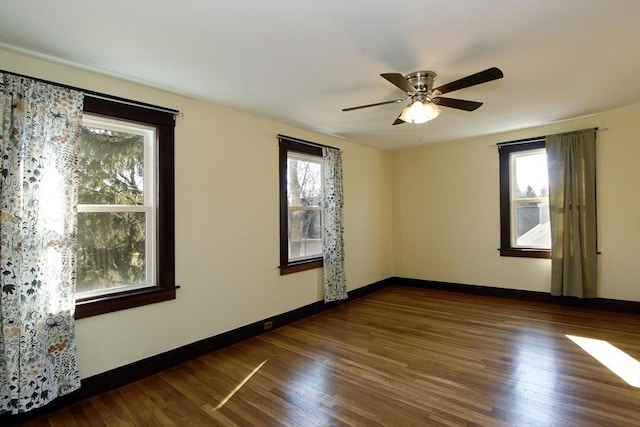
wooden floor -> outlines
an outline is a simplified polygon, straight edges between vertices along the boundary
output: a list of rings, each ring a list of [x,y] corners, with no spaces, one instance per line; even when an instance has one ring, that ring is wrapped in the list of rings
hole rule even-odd
[[[299,322],[286,326],[64,409],[29,422],[27,426],[365,426],[376,425],[395,426],[640,426],[640,389],[630,386],[568,338],[567,334],[606,341],[640,361],[640,314],[623,314],[564,307],[555,305],[403,287],[389,287]]]

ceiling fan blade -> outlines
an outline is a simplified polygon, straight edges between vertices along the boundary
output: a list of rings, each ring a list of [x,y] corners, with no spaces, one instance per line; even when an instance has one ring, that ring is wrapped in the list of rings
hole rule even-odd
[[[382,105],[394,103],[398,103],[406,101],[409,98],[404,98],[406,99],[400,99],[389,101],[387,101],[376,103],[364,105],[352,107],[342,109],[343,112],[349,111],[366,108]]]
[[[480,102],[459,99],[440,97],[435,97],[432,101],[438,105],[467,111],[474,111],[484,104]]]
[[[408,94],[413,94],[418,92],[416,88],[407,81],[404,76],[398,73],[385,73],[379,75],[394,85]]]
[[[403,121],[398,115],[398,117],[393,123],[393,125],[397,125],[405,123],[405,121]]]
[[[442,94],[484,83],[501,78],[504,76],[501,70],[495,67],[493,67],[488,69],[449,83],[434,89],[434,91],[437,90]]]

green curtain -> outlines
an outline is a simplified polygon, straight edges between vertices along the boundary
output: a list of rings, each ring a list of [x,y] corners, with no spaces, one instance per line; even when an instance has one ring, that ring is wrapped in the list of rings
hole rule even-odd
[[[557,296],[569,296],[589,298],[597,297],[596,198],[596,164],[595,151],[596,129],[587,129],[580,131],[546,136],[546,145],[549,181],[549,200],[552,243],[551,294]]]
[[[78,152],[83,104],[83,93],[7,73],[0,73],[0,412],[20,413],[41,407],[57,397],[75,391],[80,385],[76,354],[74,319],[75,299],[77,172]]]

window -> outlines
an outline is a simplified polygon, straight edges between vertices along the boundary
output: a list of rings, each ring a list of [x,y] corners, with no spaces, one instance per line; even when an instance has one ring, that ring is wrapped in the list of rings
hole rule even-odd
[[[78,218],[78,248],[76,310],[77,318],[163,301],[175,298],[174,211],[174,175],[173,171],[174,117],[172,113],[86,96],[85,99],[79,165]]]
[[[549,219],[547,164],[544,137],[529,140],[516,141],[499,145],[500,155],[500,198],[501,240],[500,255],[505,256],[516,256],[550,258],[551,237]]]
[[[138,124],[114,120],[84,114],[79,161],[78,236],[77,294],[81,296],[98,295],[120,291],[146,287],[155,282],[154,260],[155,224],[155,173],[154,168],[155,128]]]
[[[323,215],[322,198],[322,148],[313,144],[287,138],[280,136],[280,274],[286,274],[322,266],[323,249],[322,234]]]

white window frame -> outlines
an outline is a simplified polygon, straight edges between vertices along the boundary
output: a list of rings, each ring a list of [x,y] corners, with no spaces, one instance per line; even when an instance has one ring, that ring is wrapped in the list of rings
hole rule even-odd
[[[314,155],[293,151],[288,151],[287,160],[293,159],[310,163],[317,163],[320,167],[320,183],[322,183],[324,171],[322,158]],[[322,227],[323,215],[323,207],[321,201],[320,206],[312,206],[290,205],[288,194],[287,195],[287,207],[288,213],[299,211],[317,211],[321,213],[320,218],[321,220],[320,227]],[[292,257],[289,250],[288,253],[288,258],[289,262],[295,262],[322,257],[323,240],[321,235],[320,240],[320,253],[304,256],[296,257]],[[321,186],[320,193],[320,200],[323,201],[323,192]],[[291,242],[289,238],[289,249],[291,246]],[[289,190],[289,185],[287,185],[287,190]]]
[[[509,162],[510,160],[510,176],[509,180],[510,186],[510,213],[511,217],[510,226],[510,232],[511,246],[514,248],[529,248],[546,250],[550,250],[550,246],[530,244],[528,245],[519,245],[517,235],[517,209],[519,205],[524,205],[534,203],[545,204],[549,205],[549,200],[548,196],[544,197],[526,198],[519,197],[519,191],[517,183],[517,173],[516,162],[518,158],[542,154],[546,154],[546,148],[538,148],[510,153]]]
[[[97,116],[83,113],[82,126],[92,127],[143,136],[143,204],[137,205],[91,204],[77,204],[77,213],[104,213],[127,212],[141,212],[145,214],[145,275],[146,279],[144,284],[130,284],[115,288],[113,287],[92,291],[76,292],[76,299],[99,296],[116,292],[147,288],[156,286],[156,259],[157,237],[156,217],[157,203],[156,197],[157,193],[156,140],[156,128],[138,123],[133,123],[122,120]]]

